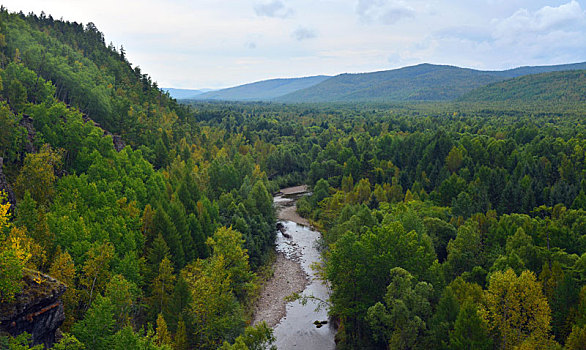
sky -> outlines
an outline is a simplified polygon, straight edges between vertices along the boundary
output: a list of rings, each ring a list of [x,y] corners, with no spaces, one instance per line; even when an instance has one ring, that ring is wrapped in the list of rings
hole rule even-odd
[[[6,0],[1,3],[11,12],[44,12],[54,18],[85,23],[92,22],[104,33],[106,44],[111,42],[117,47],[123,46],[130,62],[152,77],[162,87],[187,88],[223,88],[267,79],[366,72],[393,69],[422,63],[445,64],[485,70],[501,70],[520,66],[560,64],[586,61],[586,0],[541,1],[537,0],[294,0]]]

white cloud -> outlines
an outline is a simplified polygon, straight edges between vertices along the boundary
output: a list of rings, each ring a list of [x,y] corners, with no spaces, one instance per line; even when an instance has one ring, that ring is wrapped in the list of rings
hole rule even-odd
[[[315,30],[310,28],[300,27],[299,26],[292,34],[293,37],[298,41],[315,38],[317,37],[317,34]]]
[[[258,4],[254,6],[255,13],[259,16],[273,17],[280,18],[285,18],[289,17],[293,14],[293,10],[285,6],[283,2],[279,0],[273,0],[267,3]]]
[[[522,55],[526,60],[543,61],[554,58],[558,61],[563,59],[576,60],[584,60],[586,53],[586,13],[577,1],[573,0],[557,7],[545,6],[533,11],[522,8],[507,18],[492,20],[494,28],[492,33],[494,50],[508,50],[511,55]]]
[[[573,31],[586,29],[586,13],[577,1],[573,0],[571,2],[555,7],[546,6],[534,12],[532,12],[524,8],[518,10],[510,17],[503,19],[495,19],[493,22],[495,28],[494,35],[496,39],[513,40],[519,36],[547,34],[554,31]]]
[[[5,0],[1,2],[8,10],[51,14],[55,18],[86,23],[93,21],[104,34],[107,42],[112,41],[118,47],[123,45],[130,60],[163,86],[193,88],[212,87],[216,88],[272,78],[385,70],[424,62],[456,65],[482,69],[498,69],[526,65],[551,64],[586,61],[586,0],[278,0],[225,0],[221,1],[203,0],[100,0]]]
[[[396,8],[392,8],[388,10],[380,16],[381,23],[389,25],[396,23],[402,19],[410,18],[414,17],[415,13],[412,8],[402,7],[398,7]]]
[[[356,8],[356,12],[364,23],[376,23],[376,22],[388,25],[394,24],[403,19],[412,18],[415,16],[415,10],[411,7],[407,5],[402,1],[392,0],[359,0]]]

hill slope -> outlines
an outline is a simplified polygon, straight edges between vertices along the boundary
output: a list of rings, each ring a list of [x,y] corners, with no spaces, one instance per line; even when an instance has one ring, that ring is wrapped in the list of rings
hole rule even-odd
[[[274,79],[262,81],[210,92],[195,96],[195,99],[212,100],[241,101],[261,100],[269,100],[283,96],[295,91],[311,87],[324,81],[331,77],[321,75],[315,76],[299,78],[281,79]]]
[[[157,322],[181,329],[205,329],[197,314],[205,309],[193,305],[208,305],[205,323],[221,325],[219,330],[209,328],[195,335],[192,331],[174,332],[186,343],[197,349],[231,341],[244,332],[246,321],[237,290],[251,290],[256,287],[251,268],[258,267],[273,247],[276,225],[267,176],[255,159],[260,159],[241,133],[213,126],[202,128],[189,108],[176,102],[143,72],[128,61],[124,50],[105,45],[103,34],[91,23],[65,22],[46,15],[10,13],[0,5],[0,348],[29,348],[28,338],[8,339],[24,331],[32,335],[31,343],[52,346],[55,330],[59,325],[66,333],[60,348],[112,349],[128,343],[153,350],[171,349],[154,343],[153,330],[135,332],[132,326],[144,330]],[[165,270],[165,295],[179,295],[177,285],[182,288],[180,305],[164,315],[156,294],[161,267]],[[246,275],[242,281],[228,270],[218,249],[220,245],[237,249],[239,263]],[[203,283],[222,295],[222,306],[213,306],[211,301],[193,299],[202,295],[193,286]],[[64,283],[56,287],[44,277],[44,272]],[[183,269],[193,271],[194,275],[180,282]],[[233,190],[229,200],[218,204],[219,197]],[[245,233],[231,229],[238,224],[247,229]],[[220,208],[236,208],[228,214],[220,213]],[[205,244],[213,239],[219,244],[214,248]],[[93,321],[107,327],[88,327]],[[12,193],[7,203],[3,192]],[[203,278],[214,274],[216,279]]]
[[[488,85],[474,90],[462,97],[461,100],[474,102],[479,101],[549,101],[580,102],[586,101],[586,70],[577,70],[573,71],[566,71],[545,73],[528,75]]]
[[[508,78],[512,78],[527,75],[561,71],[582,70],[586,70],[586,62],[579,63],[565,64],[558,65],[536,66],[526,66],[502,71],[498,71],[492,72],[498,75]]]
[[[424,64],[394,70],[357,74],[344,74],[336,76],[312,87],[297,91],[276,99],[281,102],[338,102],[345,101],[350,102],[373,101],[432,101],[453,100],[476,88],[509,78],[530,74],[553,71],[581,69],[586,69],[586,63],[565,65],[533,67],[524,67],[503,71],[481,71],[451,66]]]

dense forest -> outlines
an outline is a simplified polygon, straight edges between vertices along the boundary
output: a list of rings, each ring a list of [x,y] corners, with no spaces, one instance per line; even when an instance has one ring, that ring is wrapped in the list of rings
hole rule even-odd
[[[339,348],[444,349],[583,348],[586,343],[586,187],[584,106],[435,104],[384,106],[370,105],[302,106],[224,104],[194,105],[196,116],[207,124],[242,133],[258,147],[272,148],[263,164],[272,181],[283,186],[305,181],[313,187],[313,194],[298,201],[298,211],[309,218],[323,233],[324,274],[331,284],[330,313],[340,324],[337,339]]]
[[[24,291],[23,279],[30,275],[40,286],[45,282],[37,270],[68,285],[63,298],[65,319],[56,349],[262,349],[273,341],[272,331],[263,324],[247,328],[260,281],[270,268],[276,221],[271,194],[283,186],[307,183],[313,193],[297,202],[298,211],[321,230],[324,264],[319,267],[331,285],[330,314],[338,325],[337,344],[340,349],[583,349],[586,342],[586,108],[582,103],[522,103],[314,104],[204,103],[178,104],[126,58],[124,49],[105,44],[103,34],[93,25],[55,20],[51,16],[15,13],[0,8],[0,153],[7,185],[0,205],[0,313]],[[16,337],[1,334],[0,348],[21,349],[31,343],[26,334]]]
[[[10,14],[4,8],[0,12],[0,60],[1,64],[0,141],[3,172],[13,192],[4,194],[0,215],[0,305],[7,305],[21,291],[23,275],[37,270],[46,273],[69,286],[63,297],[66,319],[61,328],[66,335],[56,348],[119,349],[128,348],[161,349],[212,348],[253,347],[271,340],[271,333],[267,326],[245,329],[258,284],[256,272],[268,260],[274,237],[275,219],[267,176],[258,163],[259,154],[241,135],[230,133],[220,128],[201,125],[181,106],[160,90],[150,77],[127,61],[124,50],[105,45],[103,35],[92,25],[58,21],[49,16]],[[25,338],[12,339],[3,337],[0,347],[18,348]]]

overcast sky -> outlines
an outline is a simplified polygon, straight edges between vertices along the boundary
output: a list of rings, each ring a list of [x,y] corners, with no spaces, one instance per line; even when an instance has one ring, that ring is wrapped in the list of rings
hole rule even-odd
[[[92,22],[104,33],[107,43],[111,42],[117,47],[123,45],[131,63],[139,66],[163,87],[190,88],[220,88],[272,78],[375,71],[397,68],[420,63],[448,64],[479,69],[504,69],[527,65],[561,64],[586,61],[586,0],[543,1],[539,0],[338,0],[139,0],[3,0],[2,4],[11,12],[43,12],[55,18],[86,23]]]

